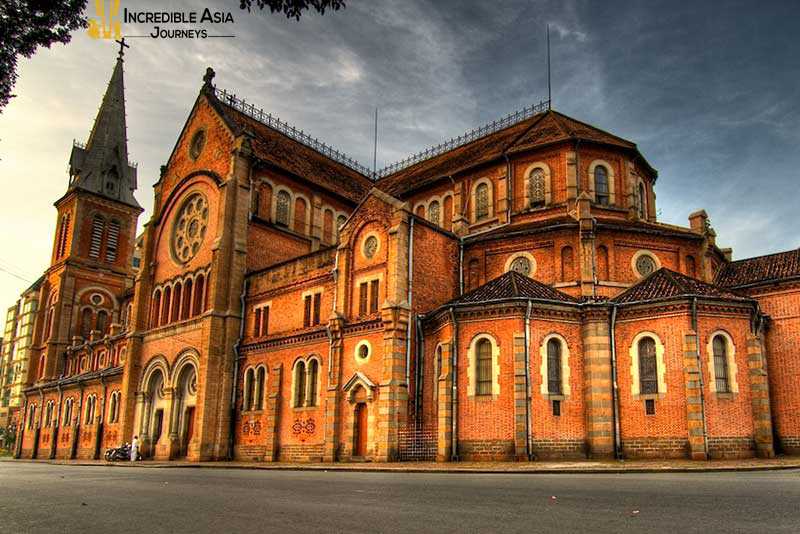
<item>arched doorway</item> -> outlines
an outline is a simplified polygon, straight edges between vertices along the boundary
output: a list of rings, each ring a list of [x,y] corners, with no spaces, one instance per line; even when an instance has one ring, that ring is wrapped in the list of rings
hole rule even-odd
[[[360,402],[356,404],[355,411],[354,450],[353,457],[362,457],[366,456],[367,450],[368,418],[368,408],[366,402]]]
[[[156,451],[156,447],[164,434],[164,429],[166,402],[164,391],[165,377],[163,371],[156,367],[148,377],[143,398],[142,420],[140,424],[140,442],[142,446],[142,455],[146,457],[153,457]]]
[[[195,366],[191,362],[182,367],[178,375],[178,381],[176,385],[176,397],[174,401],[174,414],[175,418],[174,429],[176,430],[178,441],[178,456],[183,457],[187,456],[190,444],[195,434],[195,413],[197,393],[197,374]]]

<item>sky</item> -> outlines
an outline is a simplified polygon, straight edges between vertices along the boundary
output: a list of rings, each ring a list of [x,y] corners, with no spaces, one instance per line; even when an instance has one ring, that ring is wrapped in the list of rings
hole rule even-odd
[[[300,22],[256,9],[250,14],[239,9],[239,0],[121,0],[120,10],[196,12],[199,19],[204,9],[231,13],[234,23],[160,25],[165,29],[205,29],[209,35],[230,35],[234,38],[150,39],[154,24],[121,24],[122,33],[132,45],[124,54],[129,158],[138,164],[138,199],[144,208],[139,227],[152,216],[152,189],[200,89],[206,66],[216,69],[215,83],[370,166],[372,161],[374,108],[379,107],[378,168],[547,98],[546,26],[551,26],[552,108],[632,141],[659,174],[656,189],[659,221],[687,226],[689,213],[705,208],[718,235],[718,246],[733,248],[735,260],[800,247],[798,196],[800,171],[800,45],[795,37],[800,2],[730,2],[522,0],[348,0],[344,11],[304,15]],[[112,40],[93,40],[84,32],[76,32],[71,43],[37,51],[31,59],[21,58],[14,99],[0,115],[0,229],[0,309],[6,309],[49,265],[57,216],[53,203],[67,191],[67,165],[73,139],[86,141],[114,65],[118,47]],[[86,12],[97,19],[93,1]]]

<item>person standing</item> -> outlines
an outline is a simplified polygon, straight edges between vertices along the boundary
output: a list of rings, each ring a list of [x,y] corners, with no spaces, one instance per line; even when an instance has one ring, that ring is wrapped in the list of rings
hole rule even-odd
[[[138,446],[138,436],[134,436],[133,440],[131,444],[130,457],[130,461],[136,461]]]

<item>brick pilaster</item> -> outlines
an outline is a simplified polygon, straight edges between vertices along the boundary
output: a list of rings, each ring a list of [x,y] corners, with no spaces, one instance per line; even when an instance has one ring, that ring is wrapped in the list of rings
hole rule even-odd
[[[451,460],[452,442],[452,355],[451,353],[452,347],[451,342],[441,344],[442,357],[440,374],[438,378],[437,404],[438,408],[437,412],[438,416],[437,427],[437,461],[443,462]]]
[[[514,445],[515,449],[514,456],[515,460],[522,461],[528,460],[528,444],[529,438],[527,424],[527,412],[529,404],[529,400],[527,394],[527,387],[525,363],[525,337],[524,333],[515,333],[513,344],[514,370]]]
[[[326,392],[325,435],[323,462],[335,462],[338,458],[340,433],[340,417],[341,411],[340,406],[342,398],[341,391],[341,365],[343,350],[342,328],[344,322],[341,316],[331,318],[330,325],[332,337],[331,342],[331,352],[328,388]]]
[[[584,395],[586,415],[587,445],[589,457],[613,457],[614,446],[613,442],[612,389],[608,319],[603,312],[589,310],[587,319],[582,326],[582,336],[584,352]]]
[[[395,461],[398,449],[398,431],[406,425],[408,405],[408,385],[405,380],[406,364],[406,332],[410,326],[410,308],[405,304],[384,307],[382,311],[384,327],[383,352],[383,379],[379,385],[378,410],[378,425],[376,461]]]
[[[264,461],[268,462],[272,462],[276,461],[278,454],[278,448],[279,426],[281,399],[282,363],[278,362],[270,371],[269,390],[267,401],[265,423],[265,448]]]
[[[684,334],[683,345],[685,390],[687,419],[687,427],[690,457],[694,460],[706,460],[705,441],[703,421],[702,390],[697,348],[697,337],[696,332],[690,331]]]
[[[754,425],[754,438],[757,456],[761,458],[771,458],[775,456],[773,438],[768,377],[761,341],[758,336],[748,333],[746,339],[753,421]]]

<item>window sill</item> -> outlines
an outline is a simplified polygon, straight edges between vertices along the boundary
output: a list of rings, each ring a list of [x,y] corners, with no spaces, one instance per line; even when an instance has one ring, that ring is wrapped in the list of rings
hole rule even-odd
[[[543,394],[543,398],[544,398],[551,401],[553,400],[564,401],[568,400],[569,396],[564,394]]]
[[[658,393],[638,394],[633,396],[634,399],[643,401],[650,400],[657,400],[665,398],[666,393]]]
[[[468,395],[468,399],[473,400],[479,402],[489,402],[497,400],[499,398],[499,394],[487,394],[483,395],[473,394],[472,395]]]
[[[738,395],[738,393],[734,392],[713,392],[712,394],[716,399],[723,400],[735,400]]]
[[[315,405],[313,406],[292,407],[293,412],[300,412],[313,411],[319,408],[319,407]]]

